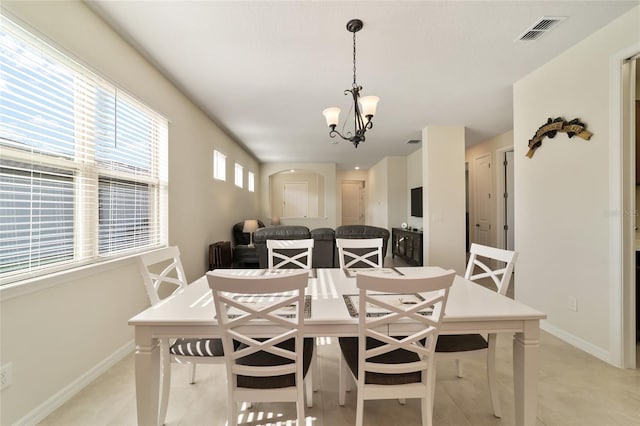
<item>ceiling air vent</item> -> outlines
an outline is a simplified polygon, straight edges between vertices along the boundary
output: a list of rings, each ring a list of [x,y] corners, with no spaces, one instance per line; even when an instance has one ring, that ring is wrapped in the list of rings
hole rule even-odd
[[[519,41],[534,41],[538,39],[547,32],[558,25],[562,21],[566,19],[566,17],[542,17],[520,35],[517,39]]]

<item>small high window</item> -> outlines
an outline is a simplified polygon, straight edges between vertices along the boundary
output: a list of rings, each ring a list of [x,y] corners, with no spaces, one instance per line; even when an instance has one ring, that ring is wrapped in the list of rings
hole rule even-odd
[[[213,160],[213,177],[218,180],[225,181],[226,179],[226,156],[220,152],[214,149]]]
[[[243,166],[237,163],[235,165],[235,185],[242,189],[243,186]]]

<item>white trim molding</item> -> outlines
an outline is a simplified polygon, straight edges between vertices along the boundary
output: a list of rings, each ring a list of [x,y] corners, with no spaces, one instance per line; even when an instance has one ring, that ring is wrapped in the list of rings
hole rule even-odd
[[[84,388],[128,355],[136,348],[133,340],[131,340],[79,377],[56,393],[15,423],[17,425],[34,425],[39,423],[58,408],[68,401]]]

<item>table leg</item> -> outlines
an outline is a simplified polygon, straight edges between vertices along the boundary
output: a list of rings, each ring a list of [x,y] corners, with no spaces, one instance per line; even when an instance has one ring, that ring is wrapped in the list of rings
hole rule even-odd
[[[136,326],[135,337],[137,347],[135,357],[136,398],[138,425],[143,426],[159,426],[159,401],[160,393],[159,389],[160,375],[160,351],[158,339],[152,338],[149,330]]]
[[[513,344],[514,391],[515,405],[515,424],[518,426],[535,426],[537,413],[537,391],[539,360],[539,320],[525,321],[524,332],[515,334]]]

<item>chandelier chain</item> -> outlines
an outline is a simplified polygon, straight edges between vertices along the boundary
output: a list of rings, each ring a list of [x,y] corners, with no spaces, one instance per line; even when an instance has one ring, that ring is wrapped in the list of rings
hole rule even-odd
[[[353,88],[357,87],[356,78],[356,32],[353,32]]]

